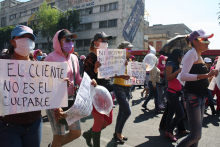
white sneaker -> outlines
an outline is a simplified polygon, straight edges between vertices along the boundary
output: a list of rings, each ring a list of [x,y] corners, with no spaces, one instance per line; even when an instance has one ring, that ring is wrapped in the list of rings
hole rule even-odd
[[[162,104],[160,104],[159,107],[161,109],[165,109],[164,105]]]
[[[165,97],[164,99],[165,103],[167,103],[167,99]]]

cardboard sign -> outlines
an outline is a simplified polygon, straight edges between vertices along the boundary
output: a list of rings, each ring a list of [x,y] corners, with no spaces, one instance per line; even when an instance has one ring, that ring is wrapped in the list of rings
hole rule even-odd
[[[68,97],[67,90],[67,82],[63,80],[67,77],[67,63],[53,62],[27,61],[17,60],[0,60],[1,64],[0,65],[0,109],[0,116],[19,113],[49,109],[62,107],[66,107],[68,105],[67,98]]]
[[[103,78],[107,78],[112,77],[116,75],[123,75],[125,72],[126,53],[126,50],[124,49],[98,49],[97,52],[97,60],[102,64],[100,68],[98,70],[98,77],[99,79]]]
[[[129,80],[125,80],[125,84],[130,85],[144,85],[144,83],[146,75],[146,70],[143,69],[143,63],[141,62],[128,62],[127,70],[127,74],[131,77],[130,78]]]
[[[86,72],[84,72],[84,75],[82,80],[77,94],[76,99],[73,106],[68,110],[63,113],[68,114],[66,120],[69,126],[71,125],[78,120],[84,117],[86,117],[90,115],[91,113],[93,108],[92,104],[92,100],[90,96],[90,89],[92,85],[91,86],[91,81],[92,81]]]

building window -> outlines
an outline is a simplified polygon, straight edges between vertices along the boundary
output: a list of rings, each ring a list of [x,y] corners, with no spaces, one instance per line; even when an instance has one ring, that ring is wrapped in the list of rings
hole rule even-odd
[[[85,9],[81,9],[80,11],[79,9],[79,15],[81,16],[85,15]]]
[[[38,25],[38,21],[36,20],[32,20],[34,21],[30,21],[30,26],[31,26],[35,25],[33,24]]]
[[[19,23],[19,25],[23,25],[27,26],[27,22],[22,22],[24,23]]]
[[[76,31],[80,31],[92,29],[92,23],[88,23],[84,24],[80,24]]]
[[[84,30],[87,30],[92,29],[92,23],[86,23],[88,24],[84,24]]]
[[[43,43],[42,46],[42,48],[45,48],[43,49],[47,48],[47,43]]]
[[[1,27],[5,27],[6,25],[6,17],[2,17],[1,20]]]
[[[10,15],[10,20],[16,19],[16,14],[12,14],[14,15]]]
[[[49,4],[51,8],[55,6],[55,3],[50,3],[52,4]]]
[[[112,45],[116,45],[116,37],[112,37],[112,39],[108,40],[110,42],[107,44]]]
[[[110,3],[109,6],[109,10],[114,10],[118,9],[118,2],[114,2],[116,3]]]
[[[109,21],[101,21],[103,22],[99,22],[99,28],[106,28],[107,26],[107,22]]]
[[[32,14],[38,11],[39,9],[39,7],[31,9],[31,14]]]
[[[109,20],[108,23],[108,27],[113,27],[117,26],[117,19],[113,19],[115,20]]]
[[[76,47],[84,46],[83,45],[83,40],[76,40]]]
[[[185,29],[185,33],[188,34],[190,34],[190,30],[189,32],[187,29]]]
[[[85,9],[85,13],[86,15],[94,13],[93,12],[93,8],[92,7],[90,8]]]
[[[27,15],[27,11],[22,12],[20,13],[20,17],[26,16]]]
[[[109,10],[109,5],[107,4],[103,5],[101,5],[100,8],[100,12],[104,12]]]
[[[84,42],[84,46],[90,46],[91,40],[92,39],[85,39]]]
[[[35,44],[35,49],[38,49],[38,44]]]

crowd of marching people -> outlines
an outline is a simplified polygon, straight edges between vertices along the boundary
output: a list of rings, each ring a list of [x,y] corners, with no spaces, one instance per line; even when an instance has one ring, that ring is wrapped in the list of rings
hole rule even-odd
[[[79,56],[77,52],[74,52],[74,42],[77,37],[77,35],[65,29],[57,31],[53,39],[53,52],[49,54],[44,53],[39,49],[34,50],[36,38],[32,29],[26,26],[20,25],[14,28],[11,33],[11,43],[8,49],[2,50],[2,55],[0,59],[33,61],[62,62],[67,64],[67,78],[66,78],[68,93],[68,108],[57,108],[45,110],[49,120],[53,134],[53,139],[47,147],[60,147],[76,139],[82,135],[85,139],[86,143],[89,147],[100,147],[101,132],[113,122],[113,108],[108,115],[102,114],[93,106],[92,114],[94,121],[89,130],[81,132],[80,119],[69,126],[61,121],[68,116],[63,112],[73,105],[76,95],[76,86],[81,84],[82,78],[85,71],[92,80],[91,85],[95,86],[100,85],[106,87],[108,91],[112,93],[118,103],[119,108],[113,137],[118,144],[124,144],[128,139],[123,133],[126,122],[131,114],[131,109],[129,103],[134,85],[126,84],[126,80],[131,79],[127,72],[127,67],[124,74],[120,75],[116,75],[110,79],[98,79],[98,68],[103,65],[97,60],[97,49],[107,49],[109,40],[113,37],[102,32],[97,32],[94,36],[89,48],[90,53],[87,56],[83,55]],[[188,135],[181,142],[177,144],[177,147],[197,147],[198,143],[201,138],[203,115],[207,106],[210,106],[213,115],[218,115],[220,110],[220,91],[217,85],[213,90],[208,89],[210,82],[214,76],[217,76],[218,72],[216,68],[218,58],[217,56],[213,64],[210,58],[202,58],[200,54],[208,49],[209,42],[208,38],[212,38],[214,34],[206,34],[202,29],[191,33],[185,38],[187,45],[193,48],[184,55],[182,50],[178,49],[172,50],[168,57],[161,54],[154,64],[152,70],[146,72],[145,85],[144,89],[141,93],[141,96],[146,98],[142,106],[145,110],[149,110],[147,106],[148,102],[153,98],[155,99],[155,113],[163,113],[159,128],[165,130],[164,136],[175,142],[179,139],[174,133],[174,129],[177,127],[179,133]],[[10,115],[0,116],[0,147],[40,147],[42,132],[42,122],[41,111],[28,112]],[[118,44],[117,49],[126,50],[126,59],[125,66],[134,61],[135,57],[131,55],[133,46],[129,41],[123,41]],[[187,117],[190,130],[186,130],[182,120]],[[213,98],[217,95],[217,108],[215,109]],[[113,84],[109,84],[113,78]],[[68,128],[68,133],[65,132]]]

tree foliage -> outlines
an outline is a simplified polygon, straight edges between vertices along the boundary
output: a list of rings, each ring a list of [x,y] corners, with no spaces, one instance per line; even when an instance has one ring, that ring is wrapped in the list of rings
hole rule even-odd
[[[1,33],[0,38],[0,48],[2,52],[2,49],[7,48],[10,43],[11,35],[11,31],[13,30],[14,26],[8,26],[0,28],[0,35]]]
[[[40,32],[42,36],[42,37],[47,39],[47,47],[50,52],[52,51],[50,47],[49,49],[49,45],[53,37],[57,30],[57,24],[60,18],[61,14],[61,12],[55,9],[51,8],[52,7],[45,2],[47,1],[44,1],[41,5],[36,15],[37,19],[39,23],[38,27]]]
[[[57,27],[58,30],[62,29],[66,29],[65,28],[71,31],[72,32],[74,32],[78,27],[80,23],[79,18],[79,11],[75,9],[71,10],[69,10],[64,13],[62,13],[58,22]]]
[[[53,51],[49,47],[50,42],[51,42],[53,37],[57,31],[63,29],[67,29],[73,32],[78,28],[80,22],[79,19],[79,14],[78,10],[74,9],[75,10],[69,10],[65,12],[61,12],[60,10],[53,8],[51,8],[49,4],[48,6],[45,0],[41,5],[36,15],[36,17],[39,23],[38,27],[35,28],[35,30],[40,32],[43,38],[46,38],[48,43],[47,46],[47,47],[50,52]]]

